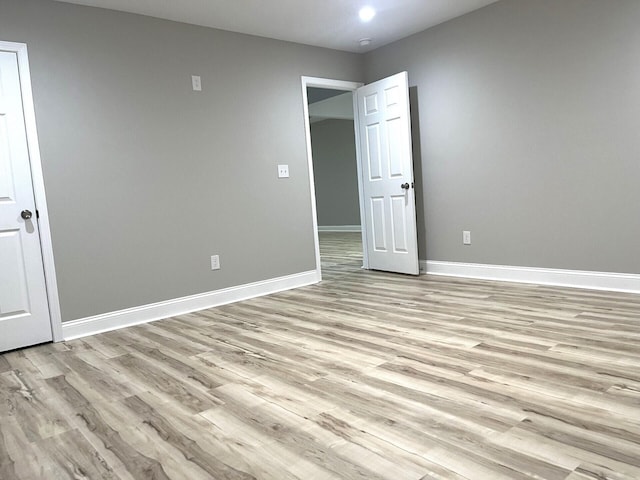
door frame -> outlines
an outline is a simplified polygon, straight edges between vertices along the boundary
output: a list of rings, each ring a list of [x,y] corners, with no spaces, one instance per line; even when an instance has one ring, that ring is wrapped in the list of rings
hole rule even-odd
[[[31,77],[28,58],[27,45],[23,43],[0,41],[0,50],[17,54],[17,58],[27,142],[35,202],[38,215],[39,237],[43,263],[49,313],[53,342],[63,341],[61,312],[60,307],[49,218],[39,145],[31,83]]]
[[[337,80],[318,77],[301,76],[306,143],[310,186],[312,218],[314,234],[314,241],[316,261],[316,270],[318,281],[321,281],[321,260],[320,255],[316,196],[312,154],[311,137],[307,90],[308,87],[330,89],[352,92],[353,102],[356,159],[357,169],[359,203],[363,252],[363,268],[368,269],[368,257],[363,197],[362,169],[361,162],[357,108],[357,101],[356,90],[365,84],[358,82]]]

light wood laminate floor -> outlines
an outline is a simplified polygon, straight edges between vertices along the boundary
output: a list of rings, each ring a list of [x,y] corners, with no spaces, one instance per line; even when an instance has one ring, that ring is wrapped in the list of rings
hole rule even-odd
[[[524,479],[611,480],[640,479],[640,296],[429,276],[414,277],[362,271],[358,234],[321,234],[324,282],[317,285],[60,344],[51,344],[0,355],[0,479],[374,479]]]

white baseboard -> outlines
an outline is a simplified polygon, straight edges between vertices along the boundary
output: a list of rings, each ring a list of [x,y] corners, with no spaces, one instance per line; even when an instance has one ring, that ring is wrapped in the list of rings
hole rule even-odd
[[[634,274],[583,271],[511,266],[506,266],[420,260],[420,267],[421,273],[479,279],[547,285],[619,292],[640,293],[640,275]]]
[[[321,232],[362,232],[361,225],[340,225],[336,226],[318,226],[318,231]]]
[[[141,324],[235,302],[317,283],[320,279],[319,273],[315,270],[300,273],[247,284],[155,303],[66,322],[62,324],[63,340],[69,340],[130,326]]]

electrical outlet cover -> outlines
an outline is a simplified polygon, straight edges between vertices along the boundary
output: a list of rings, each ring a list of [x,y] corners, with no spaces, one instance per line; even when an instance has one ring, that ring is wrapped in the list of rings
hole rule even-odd
[[[278,165],[278,178],[289,178],[289,169],[288,165]]]

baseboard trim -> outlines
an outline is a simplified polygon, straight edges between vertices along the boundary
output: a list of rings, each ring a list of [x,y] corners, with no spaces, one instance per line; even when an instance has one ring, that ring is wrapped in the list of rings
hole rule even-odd
[[[420,260],[420,267],[421,273],[468,278],[557,286],[632,293],[640,293],[640,275],[634,274],[583,271],[541,268],[492,265]]]
[[[339,225],[337,226],[318,226],[318,232],[358,232],[362,232],[361,225]]]
[[[316,270],[300,273],[213,291],[107,313],[62,323],[63,338],[65,341],[126,327],[145,323],[231,303],[317,283],[320,278]]]

